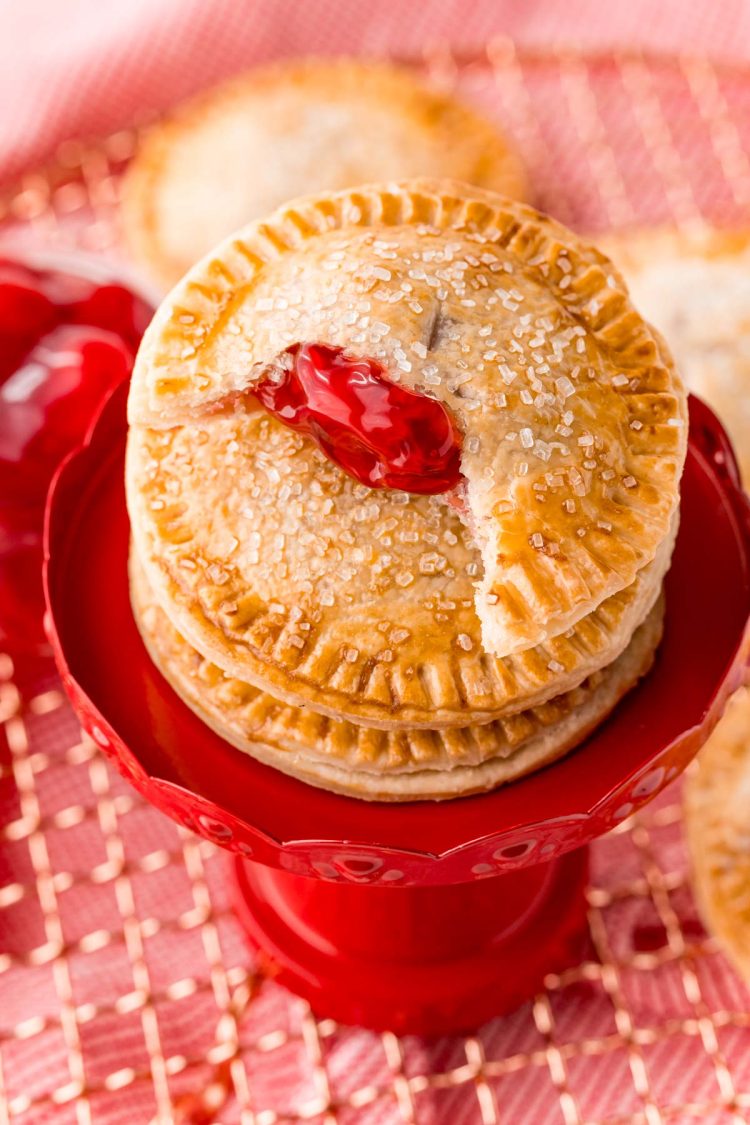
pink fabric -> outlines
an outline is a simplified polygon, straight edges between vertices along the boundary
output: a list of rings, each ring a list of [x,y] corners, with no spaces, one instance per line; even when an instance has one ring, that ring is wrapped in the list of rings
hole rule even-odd
[[[750,59],[750,0],[725,0],[720,4],[695,4],[687,0],[631,0],[627,3],[605,3],[600,0],[493,0],[422,0],[418,3],[388,0],[136,0],[7,0],[0,5],[0,178],[44,160],[62,140],[73,136],[106,134],[164,108],[208,84],[259,62],[287,55],[345,53],[420,55],[427,44],[447,43],[460,52],[480,49],[493,36],[509,36],[526,47],[568,44],[593,48],[623,47],[706,53],[735,61]]]

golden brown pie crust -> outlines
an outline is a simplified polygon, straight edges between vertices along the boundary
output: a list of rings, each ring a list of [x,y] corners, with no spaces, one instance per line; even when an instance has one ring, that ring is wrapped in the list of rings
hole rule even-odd
[[[259,760],[311,784],[369,800],[396,801],[443,799],[480,792],[509,782],[558,759],[580,743],[599,724],[650,667],[662,632],[663,597],[636,631],[627,649],[612,665],[594,673],[578,687],[538,707],[489,724],[446,730],[380,730],[363,727],[283,704],[262,691],[227,675],[203,657],[181,637],[157,604],[135,559],[131,559],[131,594],[136,620],[154,662],[184,702],[224,739]]]
[[[750,690],[742,687],[731,700],[723,717],[699,754],[696,772],[689,776],[685,789],[685,828],[692,862],[694,888],[702,916],[709,930],[713,933],[746,981],[750,982]]]
[[[531,208],[465,185],[414,181],[300,200],[229,240],[190,273],[161,306],[140,350],[129,401],[128,501],[137,551],[161,605],[191,643],[230,674],[273,691],[279,697],[372,725],[461,725],[517,710],[556,694],[554,676],[571,674],[571,686],[618,654],[655,597],[668,561],[686,445],[686,396],[661,340],[633,311],[619,275],[598,252]],[[406,385],[436,395],[450,406],[464,432],[467,524],[479,548],[465,543],[465,530],[451,524],[439,499],[362,491],[309,443],[262,415],[211,411],[250,383],[284,347],[301,340],[320,340],[376,356]],[[458,606],[449,662],[434,658],[436,636],[445,631],[445,601]],[[419,571],[399,564],[410,552],[400,532],[439,536],[417,559]],[[417,588],[431,590],[433,622],[410,622]],[[337,583],[311,571],[315,553],[347,569]],[[622,602],[639,598],[640,614],[621,636]],[[464,552],[457,571],[441,539],[447,530]],[[297,580],[306,567],[311,588],[302,591]],[[434,573],[423,555],[440,555]],[[433,332],[437,313],[446,331]],[[237,519],[244,499],[250,515]],[[364,544],[374,557],[358,559]],[[255,502],[267,503],[268,520]]]
[[[229,674],[266,690],[289,703],[309,706],[330,715],[385,728],[459,726],[486,721],[540,703],[572,687],[620,654],[658,595],[671,554],[672,532],[630,587],[613,595],[569,631],[531,649],[500,660],[485,653],[472,588],[482,563],[457,512],[436,498],[411,496],[406,504],[391,493],[375,493],[351,480],[321,455],[311,454],[309,442],[262,413],[210,421],[211,442],[200,425],[139,432],[140,496],[156,536],[134,533],[140,557],[161,605],[192,644]],[[220,469],[213,468],[217,449],[223,450]],[[233,573],[233,560],[242,550],[243,561]],[[191,507],[197,495],[205,497],[198,510]],[[262,460],[253,467],[255,451],[263,450]]]

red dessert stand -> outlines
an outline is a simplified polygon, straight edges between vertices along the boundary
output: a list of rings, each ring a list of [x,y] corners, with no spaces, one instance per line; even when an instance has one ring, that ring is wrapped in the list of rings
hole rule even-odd
[[[714,415],[698,400],[691,403],[690,449],[683,483],[682,519],[673,565],[668,575],[666,633],[653,671],[584,745],[559,763],[491,794],[441,803],[369,804],[311,788],[257,762],[223,742],[180,701],[150,661],[131,616],[126,568],[129,530],[124,497],[125,387],[110,398],[84,445],[61,468],[48,503],[46,541],[47,628],[66,689],[88,733],[143,795],[169,816],[232,852],[238,913],[253,943],[272,964],[278,979],[309,1000],[320,1014],[381,1029],[436,1035],[472,1027],[533,995],[547,972],[561,970],[582,952],[587,844],[652,798],[687,765],[722,712],[726,698],[743,680],[750,639],[750,514],[726,435]]]

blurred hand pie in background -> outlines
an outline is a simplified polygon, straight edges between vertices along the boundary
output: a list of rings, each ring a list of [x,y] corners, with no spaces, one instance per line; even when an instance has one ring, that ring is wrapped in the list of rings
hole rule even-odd
[[[343,59],[333,60],[295,60],[263,68],[226,83],[188,103],[153,128],[138,151],[125,183],[123,221],[132,253],[168,289],[200,258],[231,232],[297,196],[370,182],[415,177],[448,177],[483,186],[518,199],[526,199],[527,185],[521,162],[495,125],[475,110],[431,86],[405,68],[388,63]]]
[[[685,790],[685,829],[693,867],[693,886],[704,921],[746,981],[750,980],[750,690],[745,687],[735,694],[719,724],[699,755],[697,771],[689,778]]]
[[[729,431],[745,482],[750,478],[750,230],[703,227],[683,231],[667,228],[615,235],[599,243],[623,271],[634,303],[644,317],[664,334],[686,384],[715,410]]]

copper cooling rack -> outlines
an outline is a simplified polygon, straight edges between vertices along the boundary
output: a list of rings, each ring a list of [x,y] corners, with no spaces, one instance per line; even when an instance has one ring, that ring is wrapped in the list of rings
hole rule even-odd
[[[142,803],[83,737],[48,665],[0,656],[0,1125],[211,1122],[271,1125],[304,1121],[314,1125],[462,1125],[574,1123],[742,1122],[750,1120],[750,997],[700,925],[689,889],[677,791],[673,787],[642,816],[594,845],[589,904],[590,945],[585,961],[562,976],[549,976],[543,992],[512,1015],[489,1023],[473,1036],[428,1042],[344,1028],[315,1018],[304,1004],[255,972],[227,900],[222,855]],[[458,59],[442,48],[431,49],[417,64],[487,108],[514,137],[528,164],[538,203],[575,227],[593,231],[658,223],[745,222],[750,214],[750,70],[716,67],[705,60],[563,53],[518,55],[508,41],[495,41],[480,56]],[[72,141],[61,146],[54,163],[0,192],[0,243],[82,248],[119,258],[118,177],[139,142],[130,130],[94,144]]]

